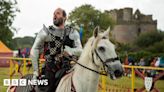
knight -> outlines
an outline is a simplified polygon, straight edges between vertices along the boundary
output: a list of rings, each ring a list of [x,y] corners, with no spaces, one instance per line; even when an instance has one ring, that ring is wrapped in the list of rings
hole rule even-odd
[[[63,62],[66,61],[62,58],[61,54],[62,55],[72,56],[70,55],[80,56],[80,55],[82,51],[82,47],[78,31],[73,27],[64,25],[67,18],[65,10],[61,9],[62,8],[58,8],[54,11],[53,16],[53,25],[46,27],[44,24],[43,27],[37,35],[34,43],[31,50],[30,55],[32,60],[33,68],[33,79],[37,79],[39,75],[39,55],[42,53],[44,53],[45,62],[44,66],[42,70],[42,76],[44,73],[44,78],[48,79],[48,84],[45,88],[40,90],[39,92],[55,92],[55,90],[62,76],[66,74],[66,72],[69,68],[70,67],[65,64],[69,62]]]

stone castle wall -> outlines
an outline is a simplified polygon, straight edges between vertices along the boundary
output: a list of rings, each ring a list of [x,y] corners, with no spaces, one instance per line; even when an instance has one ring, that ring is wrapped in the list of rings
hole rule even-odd
[[[131,38],[136,38],[137,36],[137,32],[136,34],[137,30],[136,31],[137,27],[136,25],[116,25],[112,31],[112,35],[115,40],[121,43],[129,43],[133,41]],[[134,31],[131,31],[132,30]]]
[[[130,43],[134,41],[139,35],[145,32],[147,32],[156,31],[157,27],[157,21],[152,19],[152,15],[145,15],[139,12],[141,11],[138,10],[137,9],[133,15],[133,9],[131,8],[125,8],[123,9],[116,10],[116,9],[109,11],[107,11],[110,17],[112,17],[112,18],[116,23],[115,27],[114,27],[112,32],[113,38],[117,41],[121,43]]]

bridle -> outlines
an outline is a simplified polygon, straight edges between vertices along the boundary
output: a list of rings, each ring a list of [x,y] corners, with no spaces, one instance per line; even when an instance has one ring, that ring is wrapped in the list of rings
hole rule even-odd
[[[117,57],[113,58],[109,58],[108,61],[103,61],[102,59],[96,50],[92,51],[92,61],[96,66],[95,61],[93,54],[94,56],[94,51],[96,55],[100,60],[103,65],[103,71],[105,71],[105,73],[98,71],[94,70],[83,65],[76,61],[74,61],[74,62],[84,68],[89,70],[98,74],[107,76],[107,69],[106,71],[105,67],[108,67],[107,63],[116,61],[117,60],[121,60]]]
[[[97,71],[96,73],[100,74],[100,75],[104,75],[107,76],[107,70],[105,69],[106,66],[108,68],[108,66],[107,63],[116,61],[116,60],[119,60],[119,58],[118,57],[115,57],[115,58],[109,58],[108,61],[104,61],[102,59],[98,53],[97,50],[94,50],[95,54],[96,54],[96,56],[98,57],[103,65],[103,70],[105,73],[102,73]],[[94,53],[92,52],[92,61],[95,65],[97,64],[95,64],[94,56],[93,57]],[[110,68],[110,67],[109,68]]]

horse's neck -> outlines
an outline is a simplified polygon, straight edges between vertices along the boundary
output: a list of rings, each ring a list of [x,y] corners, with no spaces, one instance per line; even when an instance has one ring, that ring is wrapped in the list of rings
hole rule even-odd
[[[81,65],[77,65],[76,64],[73,78],[74,84],[75,86],[76,84],[76,90],[79,92],[96,92],[99,78],[99,75],[96,73],[85,68],[80,66]],[[83,61],[81,57],[78,62],[83,65],[94,70],[98,71],[98,69],[95,65],[94,63],[93,65],[91,58],[89,58],[87,54],[83,57]]]

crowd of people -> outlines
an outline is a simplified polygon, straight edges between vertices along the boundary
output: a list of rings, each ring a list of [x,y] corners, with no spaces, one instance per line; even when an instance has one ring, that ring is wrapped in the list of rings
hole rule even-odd
[[[125,65],[129,65],[142,66],[158,67],[162,67],[163,69],[164,65],[164,56],[157,56],[149,58],[141,57],[137,63],[133,58],[134,57],[127,56],[124,62]],[[155,77],[158,73],[159,71],[151,69],[138,69],[141,73],[147,76],[151,77]],[[125,75],[130,76],[131,76],[131,70],[129,69],[125,69]]]

